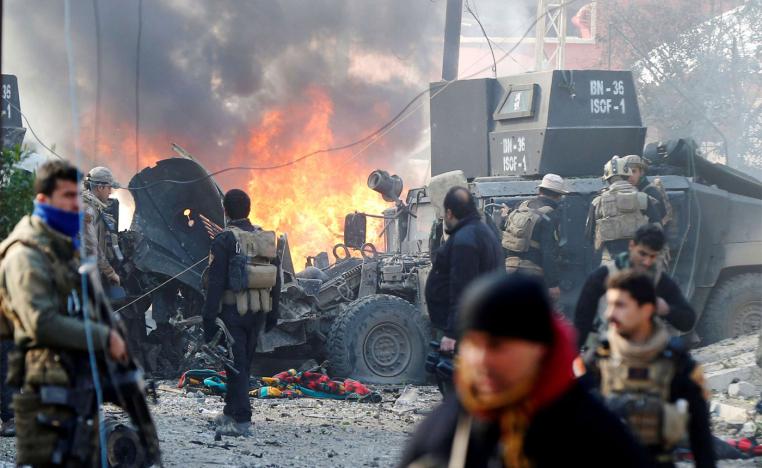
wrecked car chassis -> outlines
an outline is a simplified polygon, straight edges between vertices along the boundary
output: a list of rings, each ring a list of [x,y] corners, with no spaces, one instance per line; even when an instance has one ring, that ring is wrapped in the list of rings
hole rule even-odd
[[[309,267],[297,276],[294,270],[285,234],[281,239],[283,272],[279,322],[274,329],[260,336],[252,372],[265,375],[298,365],[309,359],[327,360],[332,375],[356,378],[371,383],[411,383],[425,381],[424,359],[430,335],[428,322],[424,315],[422,292],[429,266],[428,254],[378,253],[372,245],[350,247],[362,253],[361,257],[349,256],[350,248],[341,243],[334,248],[336,262],[323,268]],[[192,365],[192,356],[187,355],[202,338],[200,323],[187,320],[200,315],[204,296],[202,279],[211,241],[209,225],[224,226],[221,191],[200,165],[189,158],[170,158],[144,169],[130,181],[129,187],[135,202],[135,213],[129,230],[119,234],[126,260],[119,268],[126,275],[125,288],[130,298],[143,298],[121,312],[130,321],[138,323],[130,328],[137,331],[134,338],[148,370],[161,375],[177,374]],[[150,305],[156,327],[144,336],[145,314]]]

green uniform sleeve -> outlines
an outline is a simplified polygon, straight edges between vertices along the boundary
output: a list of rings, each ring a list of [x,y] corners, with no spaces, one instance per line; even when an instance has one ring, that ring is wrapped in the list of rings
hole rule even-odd
[[[59,296],[47,263],[40,253],[28,247],[18,246],[11,250],[5,260],[5,271],[6,287],[12,308],[18,317],[31,346],[38,346],[77,350],[88,350],[84,322],[77,318],[68,316],[61,313],[65,308],[66,304],[59,304]],[[101,324],[92,323],[93,343],[96,350],[102,350],[108,347],[109,328]]]

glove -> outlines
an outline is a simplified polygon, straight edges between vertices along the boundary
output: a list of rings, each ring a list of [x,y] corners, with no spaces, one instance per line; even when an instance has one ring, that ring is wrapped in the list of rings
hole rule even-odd
[[[204,318],[203,321],[204,340],[206,344],[207,343],[211,342],[215,335],[218,329],[214,319],[208,319]]]

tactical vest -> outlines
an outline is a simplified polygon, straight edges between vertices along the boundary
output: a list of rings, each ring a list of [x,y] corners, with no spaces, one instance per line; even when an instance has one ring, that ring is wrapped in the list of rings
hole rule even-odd
[[[532,248],[539,249],[540,243],[532,239],[535,227],[542,219],[549,220],[549,215],[555,210],[549,206],[544,206],[536,209],[529,206],[531,199],[521,203],[518,208],[514,210],[509,214],[504,232],[502,238],[502,246],[510,252],[522,253],[527,252]]]
[[[272,289],[277,283],[278,268],[271,263],[277,257],[275,231],[265,231],[260,228],[256,227],[254,231],[246,231],[230,225],[226,230],[231,232],[236,239],[235,254],[230,258],[228,268],[228,288],[223,295],[223,304],[235,306],[240,315],[245,315],[248,311],[270,313],[273,307],[271,296]]]
[[[682,439],[687,432],[688,416],[687,402],[681,399],[674,403],[670,402],[670,387],[676,371],[676,364],[673,352],[668,348],[651,362],[620,359],[612,356],[599,357],[597,364],[600,371],[601,380],[600,391],[609,409],[623,419],[637,436],[643,445],[650,449],[662,452],[668,451]]]
[[[600,249],[604,242],[632,238],[639,227],[648,223],[648,217],[644,214],[648,207],[648,195],[639,191],[626,181],[617,181],[593,201],[595,209],[595,249]]]

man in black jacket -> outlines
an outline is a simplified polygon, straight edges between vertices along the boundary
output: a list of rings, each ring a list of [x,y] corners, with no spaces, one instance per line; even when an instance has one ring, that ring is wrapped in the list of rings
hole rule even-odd
[[[482,221],[474,199],[469,190],[463,187],[453,187],[447,193],[444,200],[445,215],[444,219],[445,231],[449,236],[446,242],[435,252],[431,271],[427,281],[425,294],[430,317],[433,325],[444,333],[441,343],[441,352],[454,352],[456,342],[457,308],[463,290],[469,283],[480,275],[501,269],[503,261],[502,247],[495,233]]]
[[[715,465],[708,407],[704,394],[702,369],[675,340],[671,340],[664,324],[655,314],[657,298],[652,279],[632,269],[614,274],[608,281],[606,319],[609,325],[605,340],[587,355],[585,361],[585,376],[600,393],[608,407],[625,421],[648,450],[655,465],[661,468],[674,468],[674,447],[688,434],[695,465],[699,468],[711,468]]]
[[[252,413],[249,398],[249,372],[257,342],[257,337],[264,327],[267,331],[277,323],[280,292],[280,260],[277,256],[274,234],[251,224],[247,217],[250,211],[250,200],[246,192],[233,188],[225,194],[223,204],[228,223],[225,230],[216,236],[212,242],[210,250],[207,296],[202,313],[205,341],[211,341],[218,328],[214,321],[219,315],[235,342],[232,347],[234,364],[238,374],[227,368],[227,389],[223,414],[216,420],[218,431],[230,435],[246,435],[251,425]],[[247,267],[246,274],[242,269]]]
[[[456,366],[455,382],[457,397],[448,398],[420,425],[405,451],[400,467],[509,467],[513,468],[600,467],[648,467],[645,453],[619,419],[576,381],[572,373],[572,363],[576,355],[572,328],[553,312],[547,291],[538,279],[520,274],[497,273],[477,281],[464,295],[461,319],[462,334]]]
[[[605,323],[602,316],[602,300],[606,291],[606,283],[611,274],[626,269],[632,269],[645,274],[651,278],[655,285],[657,297],[657,314],[678,330],[684,332],[690,331],[694,326],[696,318],[695,312],[682,293],[678,285],[665,273],[661,271],[662,263],[659,258],[666,242],[664,232],[658,225],[649,224],[640,227],[636,232],[634,238],[629,241],[628,251],[621,254],[613,260],[593,271],[588,277],[582,289],[575,310],[574,323],[577,330],[580,348],[589,342],[594,348],[595,336],[590,335],[605,331]]]

